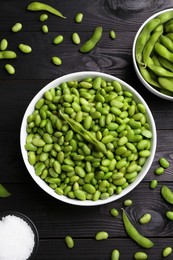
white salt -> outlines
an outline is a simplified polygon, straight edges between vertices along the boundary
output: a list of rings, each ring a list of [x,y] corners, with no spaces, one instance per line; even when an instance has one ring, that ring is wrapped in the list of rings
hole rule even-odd
[[[31,228],[26,221],[14,215],[8,215],[4,217],[3,217],[1,221],[0,222],[0,260],[24,260],[28,259],[32,252],[34,247],[34,234]]]

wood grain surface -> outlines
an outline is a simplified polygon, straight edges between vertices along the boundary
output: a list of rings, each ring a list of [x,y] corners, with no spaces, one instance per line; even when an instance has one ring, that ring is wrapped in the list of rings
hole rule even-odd
[[[133,68],[132,55],[133,40],[138,29],[145,20],[156,12],[173,7],[173,0],[168,1],[160,0],[75,0],[48,0],[49,4],[61,11],[67,18],[63,19],[50,15],[48,20],[43,23],[48,25],[50,31],[45,35],[41,30],[42,23],[38,20],[41,12],[31,12],[26,10],[27,5],[32,1],[8,0],[1,0],[0,17],[0,40],[6,38],[9,43],[8,49],[16,51],[18,58],[9,62],[15,67],[16,71],[15,75],[8,75],[4,68],[7,61],[0,59],[0,181],[12,194],[9,198],[0,199],[0,211],[16,210],[23,213],[32,219],[38,229],[40,239],[38,252],[35,258],[37,260],[106,260],[111,259],[111,253],[113,249],[119,249],[121,260],[132,260],[135,252],[144,250],[148,255],[148,259],[155,260],[163,259],[162,250],[168,246],[173,246],[173,222],[166,218],[165,213],[169,210],[173,211],[173,206],[164,201],[160,192],[162,185],[167,184],[173,191],[173,103],[158,97],[149,92],[139,81]],[[101,71],[115,76],[125,81],[136,89],[146,101],[152,112],[157,127],[157,149],[153,163],[148,173],[142,182],[129,194],[117,201],[102,206],[90,207],[81,207],[69,205],[59,201],[46,194],[31,178],[23,162],[20,149],[20,127],[24,113],[29,103],[36,93],[49,82],[60,76],[77,71]],[[132,199],[133,204],[125,209],[131,221],[140,232],[151,239],[156,245],[151,249],[143,249],[130,239],[125,232],[121,216],[124,199]],[[79,52],[79,47],[72,42],[71,37],[73,32],[79,32],[82,43],[89,38],[96,26],[103,26],[103,37],[94,50],[86,55]],[[166,157],[170,163],[170,167],[166,169],[163,175],[157,176],[154,172],[160,157]],[[110,236],[106,241],[95,241],[95,234],[101,230],[107,231]],[[18,48],[19,43],[25,43],[31,45],[33,50],[30,54],[21,53]],[[139,223],[139,218],[145,213],[151,213],[152,221],[144,226]],[[71,235],[74,239],[76,246],[72,249],[68,249],[64,241],[65,235]],[[65,37],[63,43],[57,46],[53,44],[53,38],[60,33]],[[11,32],[11,26],[17,22],[23,23],[23,29],[17,33]],[[62,65],[58,67],[52,64],[51,60],[52,56],[59,56],[62,60]],[[81,24],[75,24],[74,17],[79,11],[85,15]],[[152,179],[158,179],[158,187],[152,191],[149,186]],[[113,207],[117,208],[120,214],[117,218],[111,216],[110,211]],[[112,41],[109,36],[110,30],[115,30],[117,38]],[[173,259],[172,253],[167,259]]]

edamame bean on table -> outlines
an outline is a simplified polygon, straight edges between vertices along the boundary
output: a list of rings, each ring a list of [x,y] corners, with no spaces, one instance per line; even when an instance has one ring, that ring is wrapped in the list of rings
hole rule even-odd
[[[147,158],[150,154],[152,135],[146,116],[146,110],[143,104],[136,102],[130,92],[123,90],[123,86],[118,81],[107,82],[99,77],[77,81],[63,82],[55,88],[48,89],[40,99],[36,102],[34,112],[27,117],[27,135],[25,149],[27,150],[29,163],[34,167],[36,174],[46,182],[57,194],[71,198],[81,200],[93,200],[93,201],[106,199],[113,195],[119,194],[135,180]],[[115,105],[118,106],[118,110],[114,111]],[[105,99],[107,102],[100,102]]]

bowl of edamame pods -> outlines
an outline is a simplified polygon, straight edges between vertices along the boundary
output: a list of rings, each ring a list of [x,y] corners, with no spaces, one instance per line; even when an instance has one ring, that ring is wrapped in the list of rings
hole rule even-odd
[[[135,70],[138,77],[145,87],[154,94],[162,98],[173,101],[173,9],[168,9],[156,13],[146,20],[139,29],[135,37],[133,45],[133,61]]]
[[[66,75],[56,79],[41,89],[38,93],[32,100],[26,110],[22,122],[20,136],[20,140],[22,155],[27,169],[34,180],[43,190],[56,199],[75,205],[90,206],[105,204],[118,199],[128,193],[140,183],[147,173],[152,163],[155,154],[156,146],[156,129],[154,119],[148,106],[144,100],[135,89],[123,81],[113,76],[104,73],[87,71],[89,72],[78,72]]]

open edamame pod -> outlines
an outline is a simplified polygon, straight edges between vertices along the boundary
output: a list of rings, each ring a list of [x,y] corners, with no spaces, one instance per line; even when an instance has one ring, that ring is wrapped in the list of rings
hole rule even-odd
[[[47,11],[57,16],[62,18],[66,18],[61,12],[49,5],[45,4],[41,2],[34,2],[30,3],[27,7],[27,10],[32,11]]]
[[[154,246],[154,243],[149,239],[140,234],[137,230],[132,224],[127,215],[124,209],[122,209],[123,213],[122,212],[122,217],[125,229],[127,233],[136,243],[145,248],[150,248]]]

